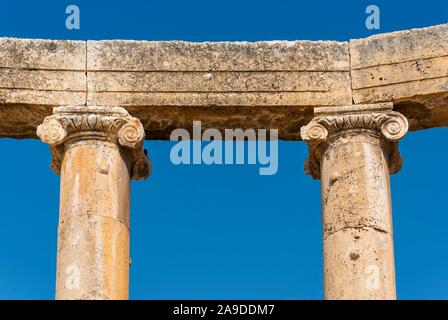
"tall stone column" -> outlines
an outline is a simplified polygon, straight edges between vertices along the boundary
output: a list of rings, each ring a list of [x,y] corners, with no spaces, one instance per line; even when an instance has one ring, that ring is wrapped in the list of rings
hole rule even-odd
[[[326,299],[396,299],[392,222],[389,175],[399,171],[402,163],[398,150],[398,142],[408,131],[408,120],[400,113],[392,111],[392,104],[378,104],[374,105],[363,105],[315,108],[314,112],[315,116],[309,124],[301,128],[301,138],[309,143],[309,156],[304,170],[316,179],[321,179],[321,186],[323,221],[324,272],[324,291]]]
[[[53,156],[52,167],[61,177],[56,292],[56,299],[128,299],[129,265],[129,213],[130,179],[146,179],[150,174],[150,165],[143,147],[145,133],[142,125],[138,119],[130,116],[125,109],[118,107],[102,107],[69,106],[54,108],[54,114],[46,118],[37,130],[37,134],[43,142],[49,143]]]

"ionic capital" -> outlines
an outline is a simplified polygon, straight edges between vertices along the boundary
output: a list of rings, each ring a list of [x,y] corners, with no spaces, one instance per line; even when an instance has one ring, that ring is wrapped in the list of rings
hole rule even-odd
[[[132,158],[131,173],[131,178],[136,180],[143,179],[149,176],[150,170],[150,164],[143,146],[145,136],[145,132],[141,123],[137,118],[130,116],[126,110],[120,107],[63,106],[54,108],[53,115],[46,117],[43,122],[37,129],[37,134],[42,141],[49,144],[52,152],[53,158],[51,166],[56,173],[59,174],[62,160],[65,149],[68,145],[74,142],[91,141],[105,141],[117,144],[125,150],[129,152]]]
[[[359,105],[336,107],[323,107],[314,109],[314,117],[307,125],[302,127],[300,131],[302,140],[309,142],[309,157],[305,164],[305,172],[311,175],[316,179],[320,179],[320,156],[324,148],[328,147],[329,143],[335,138],[341,135],[350,136],[355,136],[361,134],[367,134],[374,135],[380,138],[388,160],[390,174],[398,172],[401,168],[402,160],[398,150],[398,141],[408,132],[408,120],[401,114],[392,110],[393,108],[393,103],[383,103],[381,104]]]

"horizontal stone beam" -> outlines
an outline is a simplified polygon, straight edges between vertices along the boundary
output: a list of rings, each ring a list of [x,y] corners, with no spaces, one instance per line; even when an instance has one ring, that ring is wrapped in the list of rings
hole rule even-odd
[[[410,123],[411,130],[415,130],[448,125],[448,24],[433,27],[403,31],[377,35],[365,39],[355,40],[350,42],[351,64],[351,73],[354,102],[363,104],[389,101],[394,103],[394,109],[406,115]]]
[[[202,128],[278,128],[281,140],[300,140],[299,128],[311,120],[313,107],[393,102],[395,108],[409,118],[411,130],[448,125],[448,24],[434,27],[385,34],[348,42],[322,41],[290,41],[194,43],[174,41],[64,41],[0,38],[0,137],[35,138],[36,128],[55,106],[68,105],[121,106],[143,122],[148,139],[168,139],[173,128],[185,128],[191,130],[193,120],[202,120]]]

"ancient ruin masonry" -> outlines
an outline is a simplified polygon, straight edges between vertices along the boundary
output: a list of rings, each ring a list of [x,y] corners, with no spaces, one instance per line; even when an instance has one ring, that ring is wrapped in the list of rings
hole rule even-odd
[[[204,130],[208,128],[224,129],[251,128],[279,129],[279,139],[305,141],[310,148],[304,171],[321,182],[324,255],[324,289],[326,299],[396,299],[392,217],[389,176],[399,171],[403,163],[397,145],[409,130],[418,130],[448,125],[448,24],[433,27],[389,33],[346,42],[324,41],[293,41],[194,43],[174,41],[67,41],[0,38],[0,137],[39,138],[50,146],[53,158],[51,166],[60,177],[61,188],[58,242],[56,299],[128,299],[129,253],[130,180],[147,178],[152,168],[142,143],[147,139],[168,139],[173,129],[184,128],[191,132],[193,121],[200,121]]]

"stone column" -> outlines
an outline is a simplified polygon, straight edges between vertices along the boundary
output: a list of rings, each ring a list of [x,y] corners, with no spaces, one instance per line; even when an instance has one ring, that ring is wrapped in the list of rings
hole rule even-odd
[[[309,124],[301,128],[301,138],[309,143],[309,156],[304,170],[316,179],[321,179],[323,222],[324,271],[324,291],[326,299],[396,299],[393,240],[389,175],[398,172],[401,167],[401,158],[398,151],[398,142],[408,131],[408,120],[400,113],[392,111],[392,104],[378,104],[374,105],[360,105],[341,107],[331,107],[315,108],[314,112],[315,116]]]
[[[43,142],[49,143],[53,156],[52,167],[61,177],[59,226],[58,231],[58,244],[56,294],[56,299],[128,299],[129,265],[129,211],[130,179],[144,179],[149,176],[150,166],[143,147],[145,133],[142,125],[138,119],[130,116],[125,109],[118,107],[88,107],[68,106],[55,108],[53,115],[47,117],[37,130],[37,134]]]

